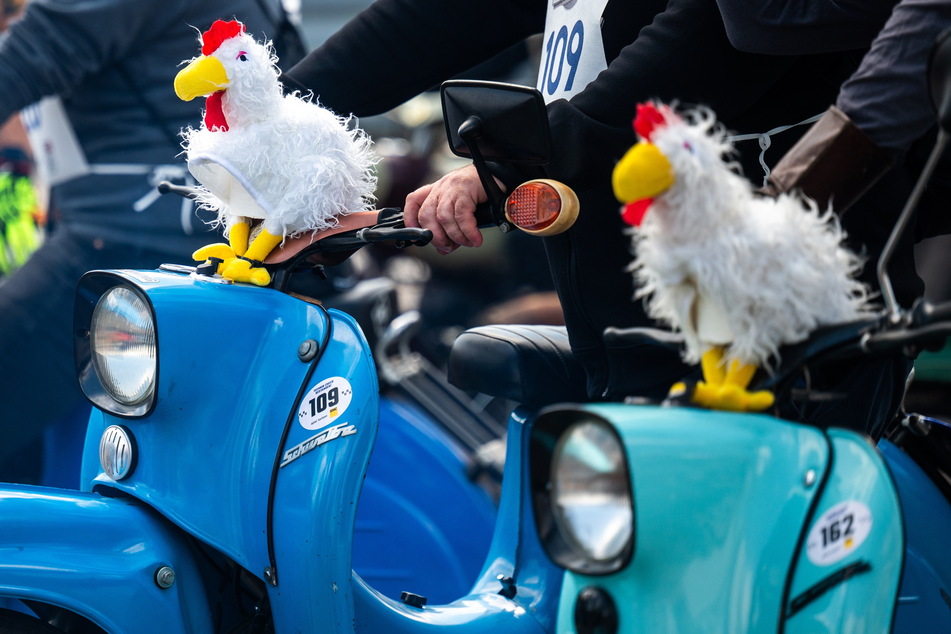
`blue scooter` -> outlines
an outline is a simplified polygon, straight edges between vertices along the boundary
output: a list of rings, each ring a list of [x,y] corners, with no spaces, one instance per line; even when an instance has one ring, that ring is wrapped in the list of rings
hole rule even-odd
[[[317,273],[340,265],[363,246],[385,241],[404,247],[428,243],[430,232],[404,227],[398,209],[371,214],[362,226],[290,245],[267,260],[274,281],[265,289],[231,283],[217,275],[214,261],[197,266],[165,265],[154,271],[92,271],[77,286],[75,318],[76,360],[80,386],[93,405],[82,457],[81,492],[10,484],[0,492],[0,631],[134,632],[407,631],[439,625],[471,631],[488,627],[542,631],[550,621],[557,590],[557,570],[511,528],[531,536],[530,525],[513,518],[526,514],[517,458],[506,461],[513,487],[494,505],[491,448],[502,434],[488,423],[478,429],[461,392],[440,382],[404,345],[415,323],[412,315],[401,316],[380,334],[358,315],[378,316],[389,287],[355,287],[354,293],[319,300],[308,294]],[[543,234],[565,227],[571,192],[556,183],[534,183],[519,191],[518,201],[497,199],[485,209],[485,223]],[[543,103],[533,90],[509,92],[481,118],[471,113],[466,139],[476,149],[492,139],[491,129],[527,108],[527,148],[546,135]],[[537,572],[516,600],[515,567],[525,557]],[[525,426],[509,423],[507,454],[519,456]],[[393,387],[381,398],[379,376]],[[441,425],[423,413],[441,412]],[[426,607],[427,600],[448,604],[442,608]],[[400,398],[397,387],[417,398]]]

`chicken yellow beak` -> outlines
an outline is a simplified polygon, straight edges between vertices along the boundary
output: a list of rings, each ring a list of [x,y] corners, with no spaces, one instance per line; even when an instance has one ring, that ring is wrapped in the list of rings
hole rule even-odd
[[[619,201],[626,203],[655,197],[675,183],[673,169],[669,161],[655,145],[642,141],[633,146],[616,165],[612,175],[612,183],[614,192]]]
[[[191,62],[176,75],[174,82],[174,88],[177,96],[184,101],[189,101],[197,97],[207,95],[227,88],[229,79],[225,69],[221,62],[216,57],[201,56]]]

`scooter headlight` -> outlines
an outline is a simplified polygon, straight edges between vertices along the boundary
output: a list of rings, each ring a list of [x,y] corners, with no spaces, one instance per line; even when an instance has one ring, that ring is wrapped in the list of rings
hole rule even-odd
[[[77,361],[80,384],[87,397],[99,408],[116,415],[131,417],[146,415],[153,408],[157,374],[157,339],[153,311],[145,294],[132,286],[119,283],[103,288],[91,298],[84,291],[92,290],[82,284],[78,292],[76,316],[77,328]]]
[[[154,323],[146,302],[129,288],[120,286],[109,290],[100,300],[94,310],[90,332],[92,359],[95,370],[108,394],[122,405],[136,405],[149,396],[154,388],[156,369],[156,347]]]
[[[634,509],[626,454],[622,441],[612,425],[604,419],[582,410],[556,410],[540,416],[533,431],[531,455],[534,504],[539,533],[548,554],[558,564],[583,574],[608,574],[622,568],[632,557],[634,537]]]

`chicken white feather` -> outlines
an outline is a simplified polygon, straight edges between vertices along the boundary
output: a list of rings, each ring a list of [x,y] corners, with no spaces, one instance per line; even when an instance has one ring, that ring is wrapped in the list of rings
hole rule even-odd
[[[223,68],[227,82],[214,85],[206,94],[220,92],[220,111],[217,118],[206,115],[202,127],[183,130],[183,145],[189,169],[204,189],[197,199],[202,206],[215,211],[226,230],[243,217],[262,219],[264,229],[274,235],[286,237],[336,226],[338,217],[370,208],[376,183],[373,167],[375,160],[369,138],[345,119],[300,94],[283,95],[275,56],[270,42],[260,43],[244,32],[243,24],[219,22],[203,35],[203,41],[220,24],[239,24],[240,32],[224,39],[211,51],[191,63],[213,56]],[[201,89],[191,96],[176,78],[176,90],[183,99],[202,94]],[[208,111],[218,107],[209,97]]]
[[[683,332],[685,339],[684,361],[696,364],[710,347],[724,346],[723,359],[770,369],[783,345],[800,342],[819,326],[850,321],[869,313],[869,289],[855,279],[863,261],[843,245],[845,235],[832,211],[821,211],[813,201],[799,195],[759,196],[728,160],[733,150],[711,111],[699,108],[678,116],[669,107],[656,108],[649,140],[667,161],[669,184],[661,191],[648,192],[652,199],[640,225],[632,230],[635,258],[630,266],[636,282],[636,298],[645,298],[648,315]],[[633,179],[639,179],[639,161],[625,158],[618,165],[614,176],[616,193]],[[618,196],[625,202],[632,202],[631,194]]]

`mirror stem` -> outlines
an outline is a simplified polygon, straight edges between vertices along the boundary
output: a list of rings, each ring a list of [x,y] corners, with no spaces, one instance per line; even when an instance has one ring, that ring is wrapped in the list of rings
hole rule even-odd
[[[459,126],[458,131],[459,136],[466,145],[486,193],[491,207],[493,216],[500,229],[505,232],[512,228],[505,218],[503,206],[505,197],[495,180],[478,147],[478,141],[482,136],[483,129],[481,120],[475,116],[470,116]]]
[[[913,213],[948,142],[948,134],[944,129],[940,129],[935,145],[923,170],[888,239],[877,264],[877,275],[885,303],[888,319],[893,323],[898,323],[900,319],[900,307],[897,302],[890,279],[886,270],[899,240],[910,221]]]

